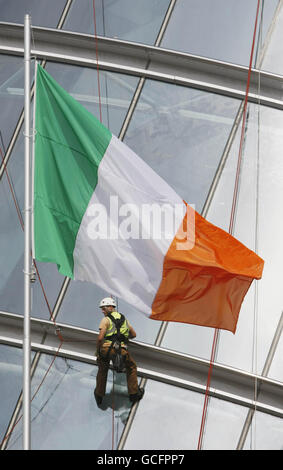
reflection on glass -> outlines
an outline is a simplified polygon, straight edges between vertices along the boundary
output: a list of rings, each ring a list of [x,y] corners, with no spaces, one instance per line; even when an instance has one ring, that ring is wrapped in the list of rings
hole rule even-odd
[[[1,222],[0,227],[0,309],[20,314],[24,314],[24,276],[23,272],[24,262],[24,234],[5,172],[0,182],[0,218]],[[24,139],[22,131],[21,131],[7,166],[7,169],[17,202],[23,220],[24,196]],[[56,266],[49,263],[37,263],[39,273],[51,308],[53,307],[62,283],[63,278],[57,271]],[[50,315],[38,278],[32,288],[32,298],[31,315],[37,317],[49,319]]]
[[[0,113],[0,144],[3,155],[4,154],[13,133],[21,112],[23,110],[24,102],[24,63],[22,58],[12,57],[4,55],[0,55],[0,103],[1,109],[5,111]],[[0,167],[2,163],[2,159],[0,156]]]
[[[138,82],[138,78],[110,72],[100,71],[99,74],[102,121],[105,126],[114,134],[118,136],[124,119]],[[89,111],[100,120],[100,113],[97,70],[85,68],[70,65],[49,63],[46,68],[47,72],[51,74],[56,81]]]
[[[282,75],[283,73],[283,66],[281,58],[283,53],[282,31],[283,19],[283,11],[280,7],[277,16],[274,22],[273,29],[271,33],[269,42],[264,52],[263,61],[260,68],[266,71]]]
[[[76,281],[71,281],[58,315],[57,320],[61,323],[65,323],[76,326],[97,331],[102,318],[102,313],[99,304],[102,298],[112,296],[111,292],[106,292],[94,284],[86,282]],[[115,298],[117,302],[117,310],[125,315],[137,333],[136,341],[154,344],[161,322],[151,320],[128,304],[121,299]]]
[[[125,450],[138,449],[159,450],[163,449],[170,450],[186,449],[197,450],[198,438],[201,420],[203,403],[203,395],[184,389],[151,380],[147,380],[144,397],[139,404],[135,417],[125,444]]]
[[[161,346],[168,349],[171,349],[201,358],[207,359],[210,358],[213,341],[214,331],[212,328],[202,327],[195,325],[169,322]]]
[[[210,397],[203,443],[203,450],[232,450],[237,448],[238,441],[246,418],[247,408],[222,400],[211,398]]]
[[[283,450],[283,422],[282,418],[270,415],[262,412],[256,411],[255,415],[253,419],[253,423],[246,440],[243,450]]]
[[[58,450],[103,449],[107,450],[116,449],[124,426],[127,419],[130,407],[125,374],[114,374],[114,394],[113,390],[113,373],[109,370],[106,393],[101,409],[97,407],[93,392],[96,384],[96,366],[58,357],[57,357],[32,402],[31,409],[31,436],[32,450]],[[41,382],[52,360],[52,356],[42,354],[34,376],[32,380],[32,397]],[[8,449],[14,450],[21,449],[22,443],[22,431],[17,425],[9,441]],[[114,417],[114,426],[112,422]]]
[[[172,15],[164,36],[161,46],[165,48],[171,49],[242,65],[249,65],[257,7],[257,0],[217,0],[212,1],[208,0],[178,0],[173,11]],[[270,26],[275,9],[279,0],[272,0],[264,3],[262,36],[264,42],[269,25]],[[259,24],[261,15],[260,13],[258,23]]]
[[[16,404],[22,388],[22,351],[23,350],[4,345],[0,345],[0,372],[1,394],[0,432],[0,442],[2,441]]]
[[[98,36],[104,36],[149,44],[154,44],[169,4],[171,0],[135,0],[134,5],[132,0],[96,0],[95,5],[96,31]],[[74,0],[63,29],[84,33],[94,34],[94,21],[93,0]]]
[[[256,230],[258,239],[258,253],[265,262],[262,279],[254,282],[243,302],[235,335],[225,331],[221,332],[217,361],[260,374],[263,368],[281,314],[283,302],[283,293],[281,287],[281,278],[283,251],[282,243],[283,231],[283,225],[282,218],[277,215],[282,212],[283,194],[282,180],[283,176],[282,151],[283,141],[282,129],[283,125],[283,111],[250,104],[249,113],[243,156],[234,236],[251,249],[255,250],[256,246],[255,242]],[[229,218],[231,213],[231,203],[234,184],[231,184],[233,179],[230,172],[224,172],[208,213],[208,219],[221,226],[222,221],[226,222]],[[231,151],[231,159],[227,162],[229,168],[235,168],[239,147],[237,141]],[[272,368],[272,373],[282,378],[282,362]],[[257,284],[257,302],[255,305],[255,284]],[[258,218],[255,217],[258,203]],[[223,219],[223,214],[226,210],[227,217]]]
[[[204,395],[184,389],[151,380],[147,380],[144,398],[140,403],[126,442],[125,449],[164,449],[171,450],[186,449],[197,450],[203,407]],[[217,399],[210,399],[209,403],[204,441],[204,449],[234,449],[246,415],[246,410],[239,406]],[[229,432],[226,431],[229,426]]]
[[[125,142],[142,158],[185,200],[191,204],[195,204],[197,210],[201,211],[203,205],[234,120],[239,104],[237,100],[197,90],[155,81],[147,80],[143,90],[125,138]]]
[[[283,382],[283,336],[281,332],[281,336],[275,352],[274,356],[268,375],[269,378]]]
[[[10,22],[22,24],[24,23],[24,18],[25,14],[31,15],[31,19],[32,25],[35,25],[45,27],[56,27],[67,0],[56,0],[56,2],[52,2],[52,8],[49,1],[45,0],[5,0],[0,0],[0,22]]]
[[[98,331],[99,324],[102,318],[100,309],[99,308],[99,303],[101,299],[110,295],[110,293],[105,292],[99,287],[92,283],[77,281],[70,281],[70,283],[58,314],[58,320],[60,323],[64,323],[79,327]]]

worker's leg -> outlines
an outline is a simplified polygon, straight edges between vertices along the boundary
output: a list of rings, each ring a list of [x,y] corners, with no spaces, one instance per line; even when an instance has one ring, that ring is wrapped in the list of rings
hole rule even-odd
[[[135,362],[128,351],[122,348],[122,350],[121,348],[122,354],[125,358],[125,362],[127,379],[128,391],[129,395],[134,394],[138,392],[137,369],[136,363]]]
[[[98,372],[96,378],[96,386],[95,393],[96,397],[102,397],[105,395],[109,365],[109,359],[105,356],[107,356],[108,347],[103,345],[101,349],[100,353],[97,359],[98,368]]]
[[[122,353],[125,357],[125,362],[127,379],[128,391],[130,400],[134,403],[142,398],[144,393],[144,389],[138,387],[137,372],[137,367],[135,362],[128,351],[122,348]]]

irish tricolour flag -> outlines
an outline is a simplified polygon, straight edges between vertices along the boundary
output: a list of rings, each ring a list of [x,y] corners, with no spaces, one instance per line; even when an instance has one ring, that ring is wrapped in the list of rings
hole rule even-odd
[[[33,243],[34,257],[39,261],[56,263],[60,273],[75,280],[93,282],[109,293],[123,299],[134,307],[153,319],[188,323],[226,329],[235,332],[240,307],[253,279],[262,277],[263,260],[230,235],[208,222],[183,201],[170,186],[127,146],[117,138],[90,113],[61,87],[42,67],[38,65],[36,85],[35,147],[34,172]]]

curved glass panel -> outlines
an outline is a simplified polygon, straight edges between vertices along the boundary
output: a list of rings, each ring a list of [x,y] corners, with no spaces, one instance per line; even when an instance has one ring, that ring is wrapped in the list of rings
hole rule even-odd
[[[275,352],[274,356],[269,372],[268,377],[282,382],[283,380],[282,378],[283,376],[283,336],[281,331],[281,336]]]
[[[231,366],[261,374],[271,344],[281,315],[283,300],[283,293],[281,287],[280,273],[282,269],[281,261],[283,257],[282,239],[283,235],[283,224],[280,216],[283,200],[283,190],[282,186],[283,168],[281,153],[283,142],[282,128],[283,124],[283,115],[282,111],[255,105],[249,105],[249,110],[242,164],[234,236],[251,249],[255,251],[257,233],[257,251],[265,262],[262,279],[254,282],[243,302],[235,335],[225,331],[221,331],[217,360]],[[227,169],[223,173],[207,218],[214,223],[227,230],[227,223],[229,223],[239,147],[239,140],[237,139],[231,150],[227,164]],[[282,380],[282,366],[276,372],[276,379],[280,373]],[[275,368],[271,369],[275,374]]]
[[[24,264],[24,234],[11,192],[6,173],[4,173],[0,183],[0,217],[1,221],[0,230],[0,309],[16,313],[23,314],[24,310],[24,276],[23,272]],[[24,138],[21,130],[7,167],[7,170],[19,209],[23,221],[24,197]],[[48,263],[39,263],[38,261],[37,266],[51,309],[52,309],[58,294],[63,278],[59,274],[55,265]],[[49,310],[42,291],[38,277],[35,283],[32,287],[32,298],[31,315],[37,317],[48,319],[50,318]]]
[[[273,28],[271,32],[269,40],[266,44],[266,48],[264,51],[264,53],[261,66],[259,67],[263,70],[271,72],[277,74],[283,75],[283,66],[281,58],[283,53],[282,33],[283,17],[283,11],[281,7],[274,19]]]
[[[249,65],[257,6],[257,0],[251,0],[247,2],[244,0],[215,0],[212,2],[209,0],[177,0],[177,1],[163,39],[161,46],[169,49],[176,50],[223,61],[230,62],[242,65]],[[278,0],[272,0],[264,3],[262,36],[264,41],[269,26],[271,22]],[[259,15],[258,25],[260,20],[260,13]],[[254,56],[256,59],[256,51]]]
[[[245,443],[243,450],[283,450],[283,422],[282,418],[274,416],[264,413],[257,411],[253,419],[253,424],[250,430]]]
[[[49,2],[45,0],[21,0],[20,2],[17,0],[0,0],[0,22],[10,22],[22,24],[24,23],[24,18],[25,14],[30,14],[32,25],[47,27],[56,27],[67,0],[57,0],[53,2],[51,7]]]
[[[148,379],[144,397],[139,405],[125,445],[125,450],[140,449],[159,450],[163,449],[172,450],[184,449],[189,450],[197,450],[203,407],[204,395],[188,390]],[[216,399],[210,399],[204,444],[204,449],[236,449],[237,439],[245,419],[246,410],[233,404]],[[229,433],[226,432],[229,425]]]
[[[22,387],[22,351],[23,350],[0,344],[0,371],[1,393],[1,402],[0,425],[0,441],[1,443],[5,433],[20,394]]]
[[[95,5],[96,31],[98,36],[104,36],[148,44],[154,44],[168,7],[170,0],[135,0],[134,7],[132,0],[96,0]],[[74,0],[67,18],[63,29],[84,33],[94,34],[94,21],[93,0]]]
[[[103,71],[99,71],[100,93],[99,99],[97,70],[93,69],[70,65],[54,63],[48,63],[46,67],[47,72],[69,93],[96,117],[100,120],[100,103],[101,105],[102,122],[114,135],[118,136],[132,98],[138,82],[138,78],[123,74]]]
[[[98,331],[99,325],[103,317],[99,305],[101,298],[112,296],[110,292],[106,292],[94,284],[78,281],[71,281],[58,314],[57,321],[61,323],[65,323],[84,328]],[[161,322],[157,321],[152,321],[121,299],[116,299],[117,303],[117,310],[125,315],[137,333],[137,341],[153,344],[155,340]]]
[[[69,285],[57,317],[58,322],[98,331],[98,329],[102,316],[101,312],[99,308],[99,303],[101,299],[110,295],[111,294],[105,292],[99,287],[94,284],[78,281],[70,281]]]
[[[166,448],[167,450],[190,449],[197,450],[198,436],[201,421],[203,400],[203,395],[170,385],[151,380],[147,380],[144,397],[140,402],[137,411],[124,447],[127,450],[137,449],[160,450]]]
[[[198,90],[156,81],[147,80],[145,84],[125,137],[125,143],[137,153],[150,166],[187,202],[195,205],[197,212],[201,211],[236,115],[240,101],[218,95]]]
[[[210,397],[209,402],[203,442],[203,450],[231,450],[236,449],[241,432],[246,418],[247,408],[222,400]]]
[[[126,422],[130,408],[125,374],[114,374],[114,395],[113,392],[113,374],[109,370],[106,393],[101,408],[97,407],[93,392],[96,384],[97,367],[77,361],[57,357],[41,386],[38,388],[52,360],[52,356],[42,354],[32,381],[31,397],[37,391],[31,405],[31,450],[71,450],[116,449],[124,426]],[[7,449],[12,450],[22,449],[22,427],[20,423],[15,428],[11,436]]]
[[[23,58],[13,57],[4,55],[0,55],[0,101],[1,109],[6,111],[0,114],[0,142],[2,153],[4,154],[9,143],[20,114],[23,109],[24,103],[24,65]],[[0,155],[0,167],[2,164],[2,159]]]

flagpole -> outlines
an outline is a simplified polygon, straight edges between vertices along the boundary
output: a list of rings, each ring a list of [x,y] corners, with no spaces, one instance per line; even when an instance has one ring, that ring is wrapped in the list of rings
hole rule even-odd
[[[30,450],[31,438],[31,386],[30,381],[31,357],[30,324],[31,291],[30,276],[30,218],[31,208],[30,185],[30,42],[30,16],[25,14],[24,23],[24,66],[25,72],[24,97],[24,130],[25,152],[25,199],[24,222],[24,326],[23,349],[23,450]]]

